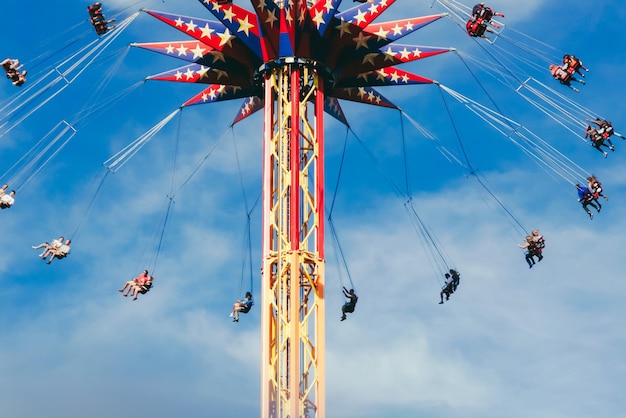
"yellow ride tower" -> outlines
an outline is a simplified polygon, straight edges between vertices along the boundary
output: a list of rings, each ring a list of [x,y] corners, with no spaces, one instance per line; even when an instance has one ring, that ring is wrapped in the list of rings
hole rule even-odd
[[[261,416],[265,418],[290,417],[325,417],[324,382],[324,233],[323,210],[324,206],[323,119],[324,105],[323,80],[315,67],[306,61],[291,59],[284,65],[268,70],[265,79],[265,97],[274,99],[265,101],[263,168],[263,257],[262,280],[262,365]]]

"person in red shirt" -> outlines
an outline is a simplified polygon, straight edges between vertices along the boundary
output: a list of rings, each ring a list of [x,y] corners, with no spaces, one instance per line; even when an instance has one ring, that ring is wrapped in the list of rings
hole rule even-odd
[[[132,292],[131,297],[133,297],[133,300],[136,300],[139,293],[145,294],[151,288],[152,284],[153,276],[142,276],[138,278],[132,286]]]
[[[139,284],[139,283],[144,284],[148,276],[148,270],[145,270],[138,276],[125,283],[122,289],[118,289],[119,292],[122,292],[125,297],[133,290],[133,286]],[[125,294],[124,290],[126,290]]]

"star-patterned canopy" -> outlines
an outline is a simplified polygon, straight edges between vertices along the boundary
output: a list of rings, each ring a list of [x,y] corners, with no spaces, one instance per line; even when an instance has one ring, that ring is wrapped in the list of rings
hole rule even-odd
[[[254,12],[233,4],[219,4],[217,0],[199,0],[218,21],[146,10],[151,15],[186,34],[195,40],[133,44],[138,47],[178,58],[188,63],[184,66],[147,78],[149,79],[192,83],[209,84],[205,89],[186,102],[184,106],[244,98],[244,102],[233,124],[263,108],[263,78],[258,76],[259,71],[269,65],[278,65],[292,58],[307,60],[323,67],[329,78],[325,92],[325,111],[347,125],[345,117],[337,99],[341,99],[392,108],[397,107],[373,88],[377,86],[424,84],[433,83],[433,80],[399,69],[397,65],[452,51],[448,48],[393,44],[398,40],[444,16],[440,14],[380,23],[372,23],[396,0],[369,0],[343,11],[338,10],[342,0],[251,0]]]

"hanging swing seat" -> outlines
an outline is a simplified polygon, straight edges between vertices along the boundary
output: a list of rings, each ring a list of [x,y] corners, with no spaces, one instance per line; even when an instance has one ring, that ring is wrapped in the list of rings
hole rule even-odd
[[[248,313],[254,304],[253,300],[248,300],[242,307],[240,311],[238,312],[243,313]]]

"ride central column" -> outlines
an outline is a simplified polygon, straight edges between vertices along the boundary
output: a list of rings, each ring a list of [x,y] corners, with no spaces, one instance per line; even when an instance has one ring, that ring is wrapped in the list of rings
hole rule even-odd
[[[314,62],[295,58],[283,58],[267,68],[264,75],[265,107],[263,156],[263,258],[262,281],[262,351],[261,418],[325,418],[324,355],[325,346],[324,309],[324,238],[323,211],[324,199],[323,142],[324,82]]]

